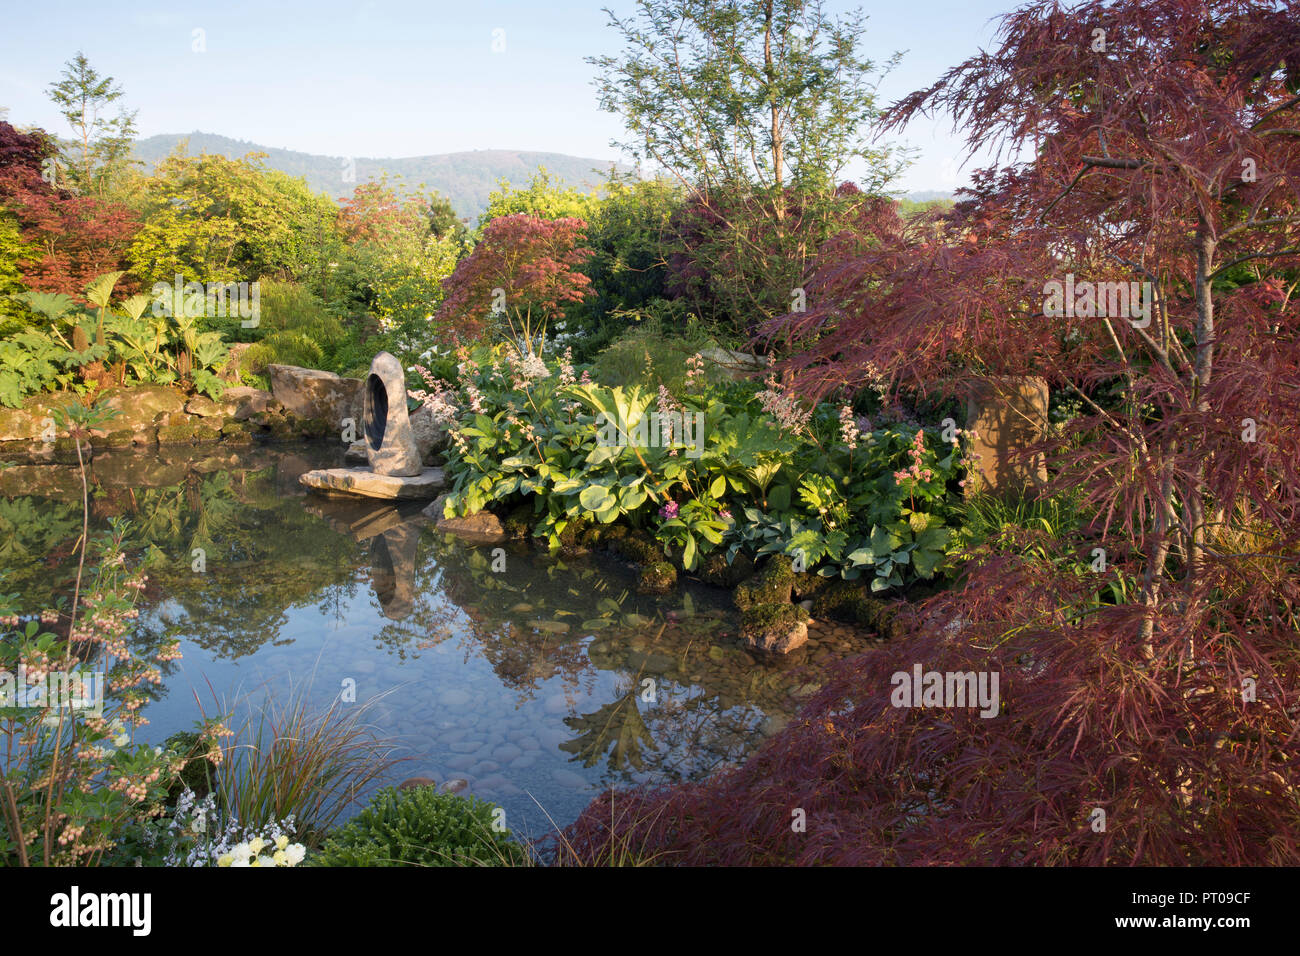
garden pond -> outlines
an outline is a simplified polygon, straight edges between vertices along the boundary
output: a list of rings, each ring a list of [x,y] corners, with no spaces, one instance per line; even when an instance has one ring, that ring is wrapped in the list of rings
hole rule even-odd
[[[180,638],[182,657],[166,664],[165,680],[145,710],[144,740],[157,744],[175,731],[192,729],[200,713],[243,712],[266,698],[304,694],[322,709],[341,694],[365,705],[376,734],[395,743],[400,761],[382,782],[417,776],[452,782],[504,807],[512,830],[536,838],[569,824],[604,787],[691,781],[741,761],[795,716],[823,663],[861,650],[870,638],[845,626],[812,624],[808,644],[780,662],[759,661],[740,646],[729,592],[687,580],[666,598],[636,595],[633,569],[608,554],[552,556],[521,543],[477,547],[440,533],[417,505],[308,495],[297,480],[305,470],[342,464],[341,448],[317,443],[239,448],[206,446],[98,453],[88,467],[92,528],[126,519],[131,560],[151,559],[136,639]],[[82,518],[80,474],[74,464],[0,464],[0,592],[20,594],[20,606],[35,612],[70,594]]]

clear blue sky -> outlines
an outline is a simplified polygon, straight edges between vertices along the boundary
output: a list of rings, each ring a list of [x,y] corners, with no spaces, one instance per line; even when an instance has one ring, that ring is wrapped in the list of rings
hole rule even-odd
[[[10,108],[9,122],[67,132],[45,92],[49,83],[58,79],[64,63],[81,48],[96,69],[120,82],[142,136],[203,130],[272,146],[336,156],[394,157],[493,148],[553,151],[598,158],[616,158],[608,141],[621,135],[619,119],[598,110],[586,56],[618,52],[618,39],[601,7],[628,14],[632,1],[537,0],[533,2],[317,2],[118,3],[49,1],[6,5],[0,33],[0,107]],[[863,51],[876,61],[906,50],[902,64],[880,87],[885,102],[925,85],[993,40],[993,19],[1017,5],[1011,0],[924,0],[856,3],[833,0],[826,7],[833,12],[862,6],[869,16]],[[902,138],[922,154],[900,185],[907,190],[950,189],[967,180],[966,172],[955,169],[965,156],[947,118],[913,124]],[[499,31],[505,50],[493,52],[494,31]],[[201,31],[205,52],[194,52],[196,30]]]

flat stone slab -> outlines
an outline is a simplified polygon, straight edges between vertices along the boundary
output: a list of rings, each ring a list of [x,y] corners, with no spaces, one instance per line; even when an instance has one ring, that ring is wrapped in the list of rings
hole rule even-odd
[[[364,467],[320,469],[307,472],[299,477],[300,483],[311,489],[328,493],[359,495],[374,498],[395,500],[432,499],[446,488],[446,480],[442,468],[425,468],[417,476],[394,476],[377,474]]]

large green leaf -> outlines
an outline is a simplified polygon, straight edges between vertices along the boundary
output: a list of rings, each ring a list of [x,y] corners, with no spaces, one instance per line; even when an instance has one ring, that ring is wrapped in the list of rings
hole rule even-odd
[[[601,511],[608,507],[611,498],[609,486],[598,484],[590,484],[579,494],[579,502],[586,511],[596,512]]]
[[[87,301],[102,309],[108,307],[112,291],[117,282],[124,275],[126,271],[116,271],[103,274],[97,277],[86,286],[85,293]]]

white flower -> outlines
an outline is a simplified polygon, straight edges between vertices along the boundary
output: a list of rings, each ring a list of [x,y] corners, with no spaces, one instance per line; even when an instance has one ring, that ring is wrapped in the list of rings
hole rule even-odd
[[[119,733],[113,740],[114,745],[119,748],[127,746],[130,742],[130,736],[126,733]]]
[[[294,843],[287,846],[283,851],[289,862],[288,866],[295,866],[302,862],[305,857],[306,851],[304,845],[298,843]]]
[[[259,855],[256,859],[250,866],[265,867],[274,867],[275,863],[272,857],[265,855]]]
[[[244,842],[238,844],[229,851],[238,865],[239,861],[243,861],[243,865],[247,865],[252,852],[250,845]]]

